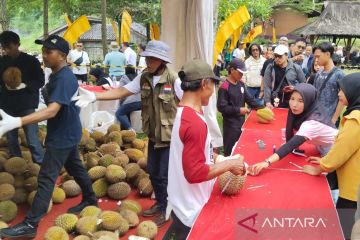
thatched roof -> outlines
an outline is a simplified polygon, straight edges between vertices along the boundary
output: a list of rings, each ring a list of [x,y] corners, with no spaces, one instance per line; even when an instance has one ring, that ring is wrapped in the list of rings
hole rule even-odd
[[[321,36],[354,37],[360,37],[360,2],[356,1],[329,1],[328,4],[321,14],[319,18],[313,22],[301,28],[295,30],[293,33],[298,35],[309,36]]]

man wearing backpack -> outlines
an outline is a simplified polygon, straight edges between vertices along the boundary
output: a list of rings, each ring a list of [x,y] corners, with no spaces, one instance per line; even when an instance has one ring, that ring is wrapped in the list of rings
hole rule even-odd
[[[84,46],[82,42],[77,42],[75,46],[76,46],[76,49],[70,51],[69,55],[68,56],[68,61],[72,66],[72,70],[77,79],[83,83],[86,83],[88,79],[87,75],[89,70],[89,66],[85,66],[90,64],[88,53],[83,50]]]

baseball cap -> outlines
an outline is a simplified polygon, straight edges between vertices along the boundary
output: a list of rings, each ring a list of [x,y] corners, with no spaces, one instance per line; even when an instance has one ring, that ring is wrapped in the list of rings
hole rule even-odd
[[[289,51],[288,47],[284,45],[281,44],[277,46],[274,51],[274,54],[283,55],[286,53],[290,52]]]
[[[240,72],[244,74],[248,72],[247,71],[244,61],[241,60],[237,58],[235,58],[230,62],[229,67],[232,68],[233,68]]]
[[[278,40],[283,41],[284,41],[288,42],[288,38],[285,36],[282,37]]]
[[[68,42],[63,38],[59,36],[55,35],[52,35],[47,38],[48,39],[42,40],[38,40],[40,39],[35,40],[35,43],[38,44],[42,45],[46,48],[51,49],[55,49],[60,51],[66,54],[66,55],[68,54],[70,49],[69,46]]]
[[[210,65],[206,62],[202,60],[198,59],[194,59],[187,62],[186,62],[178,73],[179,78],[183,81],[187,81],[187,82],[210,78],[216,81],[220,81],[220,78],[216,76],[215,75]]]

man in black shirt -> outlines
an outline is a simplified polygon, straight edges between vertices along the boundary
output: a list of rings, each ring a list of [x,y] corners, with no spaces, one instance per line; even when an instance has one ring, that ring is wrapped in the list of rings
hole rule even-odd
[[[44,74],[39,62],[35,57],[19,51],[20,39],[18,35],[11,31],[5,31],[0,34],[0,44],[5,53],[0,64],[0,107],[7,113],[16,117],[22,117],[34,112],[39,103],[39,90],[44,84]],[[35,123],[23,127],[25,132],[27,143],[31,153],[33,162],[41,164],[43,157],[43,151],[42,146],[38,138],[38,125]],[[15,129],[7,133],[7,139],[10,156],[22,156],[18,141],[18,129]],[[5,84],[3,78],[6,74],[3,73],[11,68],[21,72],[21,83],[18,87],[14,89]]]

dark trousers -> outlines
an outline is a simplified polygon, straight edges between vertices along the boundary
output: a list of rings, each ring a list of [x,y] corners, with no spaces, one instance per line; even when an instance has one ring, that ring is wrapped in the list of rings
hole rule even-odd
[[[41,164],[43,160],[44,152],[42,146],[38,137],[39,128],[37,123],[33,123],[35,124],[31,124],[23,126],[26,138],[27,143],[32,156],[32,160],[37,163]],[[22,155],[18,139],[18,127],[17,129],[12,130],[7,133],[7,140],[9,151],[11,157],[22,157]],[[23,111],[15,113],[9,113],[15,117],[22,117],[30,114],[36,111],[34,109],[28,109]]]
[[[76,76],[77,80],[83,81],[81,82],[83,83],[87,83],[88,77],[88,75],[86,74],[73,74]]]
[[[154,143],[151,141],[149,141],[148,148],[148,160],[147,169],[150,176],[151,183],[153,187],[158,207],[164,214],[167,206],[167,195],[168,175],[169,153],[170,147],[154,148]]]
[[[169,228],[168,229],[164,237],[163,236],[163,240],[185,240],[187,237],[191,229],[191,228],[183,224],[180,220],[175,214],[174,212],[171,213],[172,221],[173,221]]]
[[[133,103],[124,104],[120,105],[115,114],[116,117],[119,122],[120,122],[122,129],[126,129],[127,130],[131,128],[131,124],[127,115],[129,115],[131,112],[136,111],[141,109],[141,102],[131,102]]]
[[[47,147],[42,165],[38,177],[38,187],[37,192],[33,201],[33,204],[30,210],[26,215],[25,222],[29,223],[34,226],[37,226],[42,217],[47,213],[48,207],[50,202],[57,177],[58,177],[62,167],[64,166],[66,170],[74,179],[81,188],[83,197],[83,201],[86,200],[90,202],[96,201],[95,195],[92,189],[92,183],[79,157],[78,146],[66,149],[56,149],[49,147]]]
[[[350,239],[352,228],[355,222],[355,214],[357,207],[357,202],[346,199],[339,197],[337,202],[336,207],[341,225],[344,235],[345,239]]]
[[[223,132],[223,136],[224,152],[224,156],[230,156],[235,143],[238,141],[241,134],[242,133],[241,128],[242,127],[236,128],[228,128],[224,122]]]

